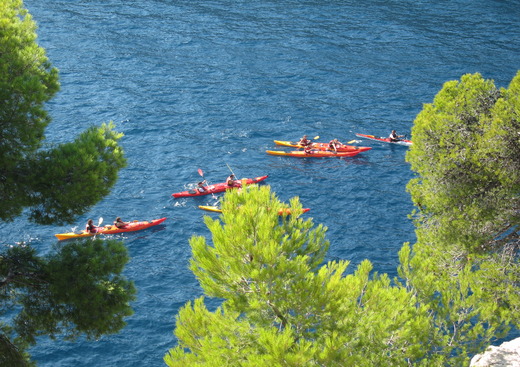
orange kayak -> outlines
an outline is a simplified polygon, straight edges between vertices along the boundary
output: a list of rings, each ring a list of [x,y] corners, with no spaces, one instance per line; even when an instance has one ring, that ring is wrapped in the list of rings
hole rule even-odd
[[[342,144],[337,147],[337,152],[341,152],[360,151],[358,152],[366,151],[372,149],[371,147],[361,147],[350,145]],[[299,148],[304,148],[296,142],[286,141],[274,140],[275,144],[282,146],[292,147]],[[321,143],[315,142],[310,145],[312,149],[321,150],[330,150],[328,143]]]
[[[95,236],[101,234],[113,234],[126,232],[130,232],[142,230],[162,223],[168,218],[163,218],[157,219],[150,221],[137,221],[129,222],[124,228],[119,228],[113,225],[108,225],[101,227],[97,227],[95,233],[89,232],[85,230],[78,232],[73,232],[58,234],[54,235],[60,240],[64,240],[76,238],[90,237]]]

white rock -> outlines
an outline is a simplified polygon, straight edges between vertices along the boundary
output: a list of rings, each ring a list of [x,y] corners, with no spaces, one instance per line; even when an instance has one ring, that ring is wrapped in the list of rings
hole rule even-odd
[[[471,359],[470,367],[520,367],[520,337],[509,342],[505,342],[499,346],[490,346],[484,353],[476,355]]]

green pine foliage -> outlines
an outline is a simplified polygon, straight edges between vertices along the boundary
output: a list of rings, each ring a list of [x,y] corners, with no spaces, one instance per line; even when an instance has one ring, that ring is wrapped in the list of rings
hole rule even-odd
[[[423,358],[429,334],[429,319],[425,309],[416,305],[415,297],[403,287],[395,284],[385,275],[371,274],[372,266],[369,261],[364,261],[353,274],[346,275],[348,261],[324,262],[329,243],[325,237],[326,228],[320,225],[315,227],[311,219],[304,220],[301,216],[301,205],[296,197],[291,200],[292,215],[278,216],[276,209],[284,206],[267,187],[248,187],[241,192],[226,193],[222,208],[223,214],[218,220],[205,216],[205,222],[212,234],[212,245],[207,245],[205,237],[195,236],[190,241],[193,253],[191,268],[200,282],[206,296],[222,298],[223,304],[214,313],[207,310],[202,298],[185,306],[178,315],[176,334],[180,344],[164,357],[168,366],[207,366],[226,365],[259,366],[277,365],[292,366],[312,365],[341,366],[405,365]]]
[[[508,242],[506,232],[520,220],[520,199],[518,195],[520,187],[520,72],[512,81],[509,89],[498,90],[490,80],[485,80],[478,74],[463,76],[460,81],[447,82],[431,104],[427,104],[417,117],[412,131],[414,143],[406,157],[412,168],[419,175],[407,185],[413,201],[421,210],[417,218],[425,224],[418,232],[419,237],[429,234],[432,241],[462,245],[472,251],[480,249],[484,251],[499,249]],[[501,232],[507,238],[497,241]],[[514,231],[508,235],[515,236]]]
[[[59,223],[71,223],[77,215],[83,214],[94,204],[98,202],[109,193],[111,188],[117,180],[119,169],[127,165],[122,149],[116,142],[124,135],[114,131],[114,124],[110,123],[97,127],[92,127],[85,131],[73,142],[60,145],[53,149],[39,152],[29,162],[30,172],[27,177],[32,189],[28,202],[32,209],[30,219],[42,224]]]
[[[107,194],[116,181],[118,171],[127,165],[121,148],[117,143],[123,134],[115,132],[113,123],[92,127],[83,133],[73,142],[57,146],[48,150],[41,150],[45,129],[51,120],[44,106],[59,89],[58,70],[51,65],[43,49],[36,42],[36,25],[20,0],[5,0],[0,3],[0,123],[2,130],[0,141],[0,219],[8,221],[20,215],[25,208],[29,208],[31,220],[39,224],[71,223],[76,216],[84,213]]]
[[[36,44],[36,25],[20,0],[3,0],[0,4],[0,124],[2,128],[2,133],[0,137],[0,195],[2,199],[0,203],[0,220],[12,219],[21,213],[20,203],[25,201],[25,175],[27,171],[24,159],[33,152],[40,147],[45,128],[51,120],[44,108],[44,103],[51,99],[59,89],[58,72],[56,68],[51,67],[43,49]]]
[[[412,133],[414,144],[406,156],[417,176],[407,186],[418,209],[413,217],[417,227],[417,241],[412,251],[406,246],[401,252],[400,276],[407,281],[410,290],[416,293],[421,303],[428,307],[433,317],[435,336],[432,340],[432,349],[449,355],[451,365],[466,363],[472,354],[479,353],[496,338],[504,337],[512,326],[520,327],[520,298],[518,290],[520,273],[518,250],[519,246],[520,132],[520,72],[506,89],[498,90],[490,80],[484,80],[480,74],[465,75],[458,81],[447,82],[431,104],[426,105],[415,121]]]
[[[58,74],[57,69],[52,67],[45,54],[45,50],[36,44],[36,25],[24,7],[22,0],[3,0],[0,4],[0,100],[3,104],[0,113],[0,121],[4,131],[0,140],[0,154],[3,158],[5,154],[15,161],[27,153],[33,152],[40,144],[46,127],[50,120],[43,104],[52,98],[59,89]]]
[[[29,246],[13,246],[3,253],[0,265],[0,275],[3,280],[0,284],[0,298],[4,308],[18,310],[13,329],[21,340],[27,345],[35,343],[35,337],[39,335],[47,335],[54,338],[58,335],[73,339],[82,334],[91,339],[97,339],[102,335],[120,330],[125,324],[123,319],[133,313],[128,304],[134,298],[135,290],[132,282],[119,275],[129,260],[125,246],[117,241],[96,240],[77,241],[59,245],[51,254],[43,257],[37,255],[34,249]]]
[[[44,257],[38,256],[33,248],[24,245],[12,247],[2,253],[0,260],[0,303],[2,307],[2,313],[9,313],[9,318],[0,322],[0,352],[2,365],[12,365],[27,366],[32,365],[28,355],[25,351],[28,346],[35,344],[37,336],[47,335],[53,338],[64,335],[66,339],[73,340],[83,333],[89,339],[96,339],[104,334],[117,332],[125,325],[124,318],[133,314],[128,302],[134,299],[136,291],[133,283],[120,275],[128,259],[127,251],[122,243],[115,241],[102,241],[97,239],[59,245],[52,253]],[[11,324],[6,321],[15,318]]]

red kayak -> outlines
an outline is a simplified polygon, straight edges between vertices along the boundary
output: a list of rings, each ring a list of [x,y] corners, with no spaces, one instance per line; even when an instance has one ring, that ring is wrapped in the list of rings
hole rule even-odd
[[[222,183],[212,184],[214,185],[203,186],[204,190],[198,188],[172,194],[173,198],[189,197],[193,197],[206,195],[210,194],[223,192],[229,189],[237,188],[242,186],[242,182],[245,182],[246,185],[254,184],[263,181],[269,176],[267,175],[254,178],[245,178],[240,180],[236,180],[234,186],[229,186],[226,182]]]
[[[94,233],[84,230],[78,233],[74,232],[65,233],[59,234],[54,234],[59,240],[63,240],[75,238],[90,237],[101,234],[113,234],[127,232],[131,232],[145,229],[162,223],[168,218],[163,218],[157,219],[150,221],[138,221],[128,222],[124,227],[120,228],[113,225],[108,225],[100,227],[96,227],[96,231]]]
[[[360,147],[351,145],[341,144],[337,147],[337,152],[345,152],[356,151],[361,152],[366,151],[372,149],[371,147]],[[284,141],[274,140],[275,144],[282,146],[292,147],[299,148],[305,148],[297,142]],[[310,144],[310,148],[318,150],[327,150],[334,151],[330,148],[328,143],[321,143],[315,142]]]
[[[361,134],[356,133],[356,136],[373,140],[378,141],[396,144],[400,145],[404,145],[408,146],[412,145],[412,141],[404,139],[400,139],[396,141],[391,140],[390,138],[378,137],[373,135],[369,135]]]
[[[303,158],[326,157],[352,157],[360,153],[360,151],[340,152],[327,151],[317,150],[311,150],[310,152],[300,151],[292,151],[288,152],[282,151],[277,151],[267,150],[266,152],[271,155],[284,156],[298,157]]]

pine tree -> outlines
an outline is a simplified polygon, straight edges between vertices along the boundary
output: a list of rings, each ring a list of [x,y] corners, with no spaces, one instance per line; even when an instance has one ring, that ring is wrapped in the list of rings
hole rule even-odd
[[[414,216],[417,228],[417,241],[411,253],[409,248],[403,248],[401,255],[401,276],[407,280],[411,290],[417,294],[420,301],[432,311],[436,336],[432,341],[432,349],[450,356],[452,365],[467,363],[470,355],[481,352],[492,340],[505,336],[512,326],[519,327],[520,301],[518,280],[520,276],[519,258],[520,190],[520,72],[506,89],[498,90],[490,80],[484,80],[480,74],[464,75],[460,81],[447,82],[431,104],[427,104],[417,117],[412,131],[414,144],[406,156],[417,176],[407,186],[418,209]]]
[[[180,344],[164,357],[168,366],[214,366],[218,365],[263,366],[283,365],[288,366],[320,365],[327,366],[343,366],[403,365],[422,358],[428,338],[428,316],[422,308],[417,306],[413,295],[403,287],[393,284],[386,275],[371,274],[372,266],[369,261],[364,261],[353,274],[346,275],[348,261],[324,262],[329,243],[325,238],[326,228],[320,225],[315,228],[311,219],[305,220],[301,217],[301,205],[296,197],[290,201],[293,215],[278,217],[277,210],[284,205],[270,192],[269,187],[247,187],[241,192],[226,192],[220,219],[205,218],[205,222],[212,234],[212,246],[208,245],[204,237],[196,236],[190,240],[193,254],[190,267],[197,277],[206,295],[223,300],[222,305],[213,312],[208,311],[202,298],[186,305],[178,314],[176,334]]]
[[[51,119],[43,105],[59,90],[58,71],[50,63],[45,54],[45,50],[36,44],[36,25],[20,0],[0,0],[0,123],[2,130],[0,137],[0,220],[11,221],[27,210],[31,221],[42,224],[56,224],[69,223],[105,196],[116,181],[118,171],[127,164],[122,151],[117,142],[123,135],[116,132],[112,123],[87,129],[74,141],[42,150],[45,129]],[[62,335],[72,339],[83,333],[88,338],[97,338],[104,334],[118,332],[124,325],[124,318],[132,313],[129,303],[135,296],[134,284],[120,275],[128,259],[126,248],[120,242],[95,240],[61,245],[45,256],[39,256],[30,245],[24,244],[3,248],[0,254],[0,366],[33,366],[26,348],[35,343],[35,336],[46,334],[53,338]]]
[[[51,65],[43,49],[36,42],[36,25],[20,0],[5,0],[0,3],[0,123],[2,130],[0,140],[0,220],[13,220],[27,207],[30,211],[30,219],[41,224],[59,223],[71,223],[77,215],[81,214],[107,194],[116,181],[118,171],[127,164],[122,151],[117,142],[123,135],[115,131],[112,123],[90,128],[81,134],[74,142],[60,145],[47,150],[41,150],[45,129],[51,120],[43,104],[52,98],[59,89],[58,70]]]

